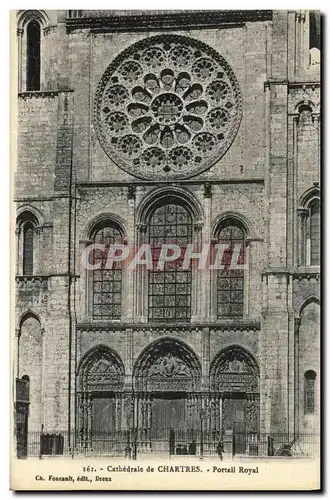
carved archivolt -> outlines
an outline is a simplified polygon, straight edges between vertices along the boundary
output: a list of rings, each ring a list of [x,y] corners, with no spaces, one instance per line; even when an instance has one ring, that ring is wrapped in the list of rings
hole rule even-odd
[[[232,142],[238,130],[241,118],[241,97],[237,81],[229,65],[215,50],[203,43],[189,38],[175,35],[164,35],[150,38],[140,41],[124,51],[110,64],[99,83],[95,101],[95,119],[97,133],[102,146],[107,154],[122,168],[135,176],[147,179],[171,179],[191,177],[207,169],[222,157]]]
[[[135,387],[140,390],[161,391],[189,391],[197,389],[200,385],[201,371],[200,364],[195,354],[183,343],[175,339],[164,339],[149,346],[141,355],[137,361],[134,372]]]
[[[79,390],[85,392],[106,391],[117,391],[121,389],[123,385],[124,372],[124,368],[121,360],[115,352],[104,346],[93,349],[89,354],[88,353],[81,364],[79,372]]]
[[[259,371],[257,363],[253,357],[244,349],[238,346],[230,346],[219,353],[215,358],[211,364],[210,373],[210,378],[212,389],[227,392],[244,392],[249,393],[258,391],[259,383]]]

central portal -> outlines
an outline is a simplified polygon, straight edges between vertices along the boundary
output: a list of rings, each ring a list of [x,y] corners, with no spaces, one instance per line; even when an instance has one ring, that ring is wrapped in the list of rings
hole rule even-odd
[[[140,450],[151,450],[157,452],[175,454],[175,444],[181,440],[184,433],[198,429],[198,420],[196,416],[198,412],[201,368],[198,358],[184,343],[176,339],[164,338],[147,347],[138,360],[134,372],[134,388],[139,394],[136,410],[136,414],[134,426],[139,437]]]
[[[186,428],[186,403],[185,396],[183,395],[172,393],[174,394],[155,396],[153,403],[151,433],[152,448],[154,451],[167,452],[173,454],[175,443],[175,435]]]

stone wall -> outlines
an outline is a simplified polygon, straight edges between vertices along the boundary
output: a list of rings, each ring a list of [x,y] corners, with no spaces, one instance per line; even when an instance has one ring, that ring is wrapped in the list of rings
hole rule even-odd
[[[242,93],[243,113],[239,130],[228,152],[210,169],[188,181],[144,183],[121,169],[105,154],[95,132],[94,97],[99,81],[114,57],[137,41],[163,33],[161,29],[138,31],[103,30],[91,31],[87,26],[67,31],[65,11],[50,15],[53,27],[43,39],[43,92],[20,93],[18,111],[18,160],[15,181],[15,195],[17,211],[33,209],[39,214],[39,261],[35,271],[39,278],[17,276],[16,297],[16,331],[21,340],[19,377],[24,365],[30,367],[36,354],[26,341],[22,319],[29,311],[41,320],[30,332],[36,339],[42,329],[42,398],[32,405],[42,405],[43,417],[34,421],[37,426],[42,423],[50,429],[67,429],[70,417],[73,426],[75,372],[83,356],[96,345],[109,346],[119,354],[129,377],[139,355],[152,342],[165,336],[179,338],[193,350],[201,361],[205,376],[212,360],[220,350],[229,345],[240,345],[256,357],[260,370],[261,429],[268,432],[293,430],[295,410],[295,317],[301,317],[302,325],[299,355],[303,366],[311,349],[314,359],[319,349],[314,321],[304,320],[300,307],[309,297],[319,297],[319,270],[298,269],[299,209],[301,197],[320,180],[319,73],[305,66],[304,48],[297,37],[305,22],[299,13],[282,11],[273,13],[273,18],[246,22],[232,26],[178,29],[174,33],[204,42],[220,53],[230,65],[238,81]],[[137,216],[144,202],[156,188],[183,189],[201,210],[200,237],[207,240],[214,232],[218,220],[226,214],[236,215],[245,221],[248,230],[249,266],[245,299],[245,315],[241,324],[223,324],[215,319],[210,302],[215,301],[210,290],[211,275],[196,282],[194,300],[196,327],[165,329],[143,323],[147,318],[135,304],[146,290],[141,290],[126,272],[123,281],[123,324],[100,325],[92,321],[88,304],[87,275],[80,265],[80,254],[88,242],[94,222],[107,215],[119,220],[129,244],[137,244],[139,236]],[[318,425],[300,415],[301,428],[315,431]],[[211,184],[211,194],[205,196],[205,182]],[[128,190],[134,184],[134,195]]]

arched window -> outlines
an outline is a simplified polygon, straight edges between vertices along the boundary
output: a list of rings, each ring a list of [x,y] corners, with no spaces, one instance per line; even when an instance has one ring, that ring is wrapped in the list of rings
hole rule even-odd
[[[320,50],[321,49],[320,38],[320,33],[321,23],[320,12],[316,11],[311,11],[309,14],[309,45],[310,49],[311,49],[315,48]]]
[[[313,66],[320,63],[320,57],[321,41],[320,37],[321,23],[320,12],[316,11],[311,11],[309,14],[309,56],[310,60],[309,62],[311,66]]]
[[[320,203],[319,199],[313,199],[309,206],[310,215],[309,216],[309,227],[310,249],[310,265],[320,265]]]
[[[40,33],[41,35],[40,25],[37,21],[33,20],[28,23],[27,28],[27,64],[26,87],[27,91],[36,91],[40,90]]]
[[[17,237],[16,241],[17,249],[16,272],[19,275],[31,276],[39,273],[40,269],[40,258],[39,253],[41,233],[39,231],[41,228],[40,219],[31,211],[28,209],[23,211],[17,216],[16,227],[16,233]]]
[[[218,243],[225,245],[221,263],[223,268],[217,270],[217,318],[224,318],[243,317],[244,309],[244,269],[234,267],[245,264],[245,233],[242,227],[234,220],[229,220],[222,225],[218,234]]]
[[[182,269],[182,264],[186,249],[186,245],[191,243],[192,239],[192,222],[190,214],[185,207],[175,203],[168,203],[160,206],[154,210],[149,222],[149,242],[151,247],[153,262],[152,270],[149,270],[148,305],[148,310],[149,320],[154,321],[189,321],[191,314],[191,268],[186,269]],[[181,257],[172,262],[165,262],[164,266],[164,270],[158,270],[157,265],[161,248],[163,243],[172,243],[180,246],[181,250]]]
[[[303,197],[301,201],[301,208],[299,208],[298,213],[300,217],[299,224],[300,222],[300,260],[299,265],[306,266],[320,266],[320,206],[319,189],[314,189],[308,191]]]
[[[33,264],[34,260],[34,228],[33,223],[29,221],[24,224],[23,229],[23,275],[33,275],[34,268]]]
[[[311,414],[315,413],[315,385],[316,373],[312,370],[310,370],[306,372],[305,371],[304,400],[304,413],[307,414]]]
[[[99,320],[105,320],[120,319],[121,315],[122,279],[122,262],[113,262],[111,268],[107,268],[107,264],[109,249],[111,244],[121,244],[123,241],[122,233],[118,228],[108,223],[105,223],[98,227],[94,234],[93,243],[104,245],[105,251],[98,250],[94,250],[92,254],[93,261],[93,265],[99,265],[98,269],[92,271],[92,278],[93,284],[92,288],[93,296],[92,300],[93,318]]]
[[[69,18],[77,18],[82,17],[82,10],[69,10]]]

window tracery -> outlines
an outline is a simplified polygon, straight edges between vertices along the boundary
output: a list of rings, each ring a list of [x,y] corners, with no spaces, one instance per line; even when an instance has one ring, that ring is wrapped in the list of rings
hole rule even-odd
[[[122,278],[122,262],[113,262],[112,267],[108,269],[106,266],[108,255],[108,250],[112,244],[122,243],[122,234],[118,229],[109,223],[105,223],[96,230],[92,241],[97,244],[105,245],[106,251],[94,250],[92,254],[92,258],[94,266],[99,265],[98,269],[92,271],[93,307],[93,318],[97,320],[107,320],[120,319],[121,315],[121,300]]]
[[[153,321],[189,321],[191,313],[191,268],[186,269],[182,269],[182,266],[186,245],[191,243],[192,235],[192,222],[191,217],[186,208],[177,204],[168,203],[160,206],[152,214],[149,225],[149,242],[152,247],[153,269],[149,271],[149,319]],[[164,243],[175,243],[181,247],[181,254],[179,258],[172,262],[165,262],[164,269],[160,270],[156,267],[160,254],[161,248]]]
[[[243,229],[238,225],[236,221],[229,219],[221,229],[219,233],[219,243],[226,245],[223,255],[222,261],[223,269],[217,270],[217,314],[218,318],[235,317],[243,317],[244,311],[244,269],[238,268],[234,268],[232,260],[235,246],[238,246],[240,249],[237,263],[241,265],[245,263],[245,234]]]
[[[304,393],[304,413],[307,414],[313,414],[315,411],[315,385],[316,373],[312,370],[310,370],[306,372],[304,376],[305,380]]]
[[[95,103],[95,117],[97,134],[106,153],[122,168],[135,176],[148,179],[153,178],[179,178],[190,177],[208,168],[221,158],[232,142],[237,132],[241,117],[241,98],[236,78],[226,61],[212,48],[201,42],[181,36],[168,35],[149,38],[137,43],[120,54],[107,69],[102,78],[97,91]]]

